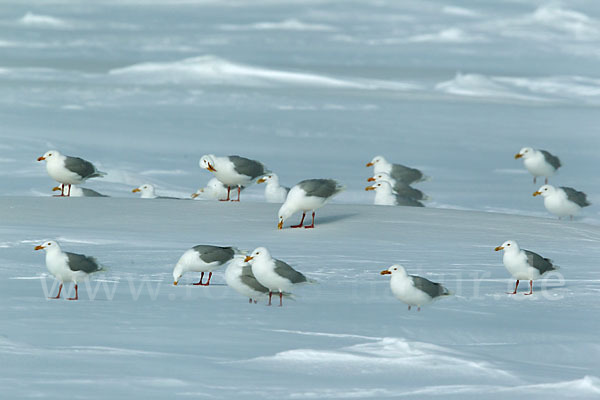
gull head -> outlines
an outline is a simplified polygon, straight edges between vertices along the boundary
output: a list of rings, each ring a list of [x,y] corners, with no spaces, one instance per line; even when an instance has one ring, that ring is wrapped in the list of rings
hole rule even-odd
[[[174,283],[173,283],[175,286],[178,285],[179,279],[182,277],[183,273],[183,269],[182,267],[179,263],[174,267],[173,272],[173,277]]]
[[[530,147],[524,147],[513,157],[516,159],[522,158],[526,159],[533,155],[534,153],[534,149]]]
[[[407,276],[406,271],[404,267],[398,264],[395,264],[380,272],[381,275],[390,275],[395,276],[393,275],[403,276]]]
[[[51,241],[47,241],[35,247],[34,250],[41,250],[50,251],[54,249],[56,249],[60,250],[60,248],[57,242],[50,240]]]
[[[49,150],[51,151],[47,151],[43,156],[39,157],[38,157],[37,161],[49,160],[57,158],[61,155],[57,150]]]
[[[367,167],[371,167],[380,162],[385,162],[385,158],[382,156],[375,156],[370,162],[366,164]]]
[[[547,197],[552,195],[556,193],[557,189],[554,186],[550,185],[543,185],[535,192],[533,194],[534,197],[540,195],[544,197]]]
[[[505,241],[502,245],[496,247],[495,250],[496,251],[504,250],[506,252],[517,251],[519,250],[519,246],[516,242],[512,240],[507,240],[509,241]]]
[[[249,255],[245,257],[244,261],[251,264],[255,261],[267,258],[270,258],[270,254],[268,250],[264,247],[259,247],[254,250]]]
[[[150,198],[155,197],[155,189],[153,185],[149,184],[145,184],[141,186],[132,190],[132,193],[141,193],[141,197],[144,198]]]
[[[199,164],[200,168],[206,169],[212,172],[216,172],[214,155],[208,154],[210,155],[205,155],[200,158]]]

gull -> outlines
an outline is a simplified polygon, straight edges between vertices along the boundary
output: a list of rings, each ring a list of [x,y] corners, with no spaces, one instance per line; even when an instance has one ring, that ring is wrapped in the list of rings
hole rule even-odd
[[[399,164],[393,164],[389,162],[382,156],[376,156],[370,162],[365,165],[368,167],[374,166],[374,174],[386,173],[397,181],[400,181],[409,184],[426,180],[429,178],[423,174],[420,170],[412,168]]]
[[[68,185],[69,191],[66,196],[70,196],[71,184],[80,184],[88,179],[96,177],[102,177],[107,174],[97,170],[93,164],[83,159],[77,157],[65,156],[61,154],[56,150],[52,150],[47,152],[42,156],[37,159],[37,161],[46,161],[46,168],[49,176],[63,185],[62,187],[61,196],[65,196],[64,192],[64,184]]]
[[[515,159],[523,158],[524,164],[526,168],[533,176],[533,183],[535,184],[538,176],[544,176],[546,185],[548,182],[548,177],[553,176],[557,170],[561,165],[559,158],[544,150],[537,150],[530,147],[524,147],[515,155]]]
[[[190,196],[194,199],[200,197],[204,199],[218,199],[216,200],[226,199],[228,190],[228,187],[222,183],[216,178],[211,178],[207,183],[205,187],[199,189],[194,193]],[[243,190],[244,186],[240,189]]]
[[[325,205],[329,199],[344,190],[344,186],[332,179],[309,179],[300,182],[290,189],[285,201],[279,210],[278,215],[278,229],[283,229],[283,221],[298,211],[303,211],[302,217],[299,224],[291,226],[291,228],[298,228],[302,227],[307,211],[312,211],[312,224],[304,226],[306,228],[314,228],[315,210]]]
[[[395,264],[387,269],[380,272],[381,275],[391,275],[390,284],[391,290],[395,297],[408,305],[408,311],[413,306],[417,306],[419,312],[421,306],[426,305],[437,299],[451,294],[448,289],[438,283],[435,283],[425,278],[414,275],[408,275],[404,267],[398,264]]]
[[[552,260],[543,257],[531,251],[519,248],[518,244],[513,240],[509,240],[494,249],[497,251],[504,250],[503,259],[503,263],[506,268],[516,280],[515,290],[506,294],[516,294],[518,285],[520,280],[529,280],[530,284],[530,292],[524,295],[530,295],[534,292],[532,291],[533,280],[538,279],[544,274],[550,271],[556,270],[559,268],[553,264]]]
[[[132,190],[132,193],[139,193],[141,194],[140,198],[147,199],[177,199],[179,198],[173,197],[157,196],[155,193],[155,189],[153,185],[149,184],[144,184]]]
[[[192,285],[209,286],[212,275],[212,271],[220,267],[232,259],[239,250],[233,247],[223,247],[208,245],[197,245],[188,250],[181,256],[173,270],[174,285],[177,285],[183,274],[190,271],[197,272],[201,272],[201,276],[199,282]],[[209,272],[209,276],[206,283],[202,283],[205,272]]]
[[[422,203],[415,199],[398,195],[394,193],[391,186],[388,182],[383,181],[379,181],[374,184],[365,188],[366,191],[375,191],[375,195],[374,202],[375,205],[402,206],[421,207],[425,207]]]
[[[56,297],[49,297],[52,299],[59,299],[63,286],[64,282],[75,282],[75,297],[68,298],[68,300],[78,300],[78,283],[84,281],[90,274],[104,270],[98,263],[95,258],[79,254],[62,251],[58,243],[54,241],[48,241],[35,247],[35,250],[45,250],[46,254],[45,260],[48,271],[60,282],[59,290]]]
[[[270,173],[257,180],[257,183],[260,184],[266,182],[265,193],[265,197],[268,203],[283,203],[285,200],[290,188],[279,185],[279,179],[277,175],[273,173]]]
[[[311,282],[301,273],[294,269],[286,263],[280,260],[272,258],[268,250],[263,247],[258,247],[248,256],[243,260],[251,264],[252,271],[258,282],[269,290],[269,300],[268,304],[270,307],[272,295],[274,291],[279,292],[280,306],[282,306],[282,298],[285,292],[291,292],[294,285],[302,283]]]
[[[229,262],[224,274],[226,284],[242,295],[249,298],[249,303],[256,303],[258,299],[269,293],[269,289],[258,282],[252,271],[251,265],[245,261],[245,254],[236,254],[230,262]]]
[[[237,186],[238,190],[238,196],[237,200],[231,200],[232,201],[239,201],[240,197],[241,187],[250,185],[257,178],[268,173],[264,165],[260,162],[235,155],[223,157],[220,157],[210,154],[202,156],[199,162],[200,167],[211,171],[220,182],[227,186],[227,198],[220,201],[229,201],[230,199],[230,191],[232,186]]]
[[[581,209],[590,205],[586,194],[569,187],[555,187],[551,185],[544,185],[535,192],[533,194],[534,197],[540,195],[544,198],[544,206],[549,212],[561,218],[564,216],[568,216],[572,219],[574,215],[578,214]]]
[[[429,200],[429,197],[419,190],[414,188],[402,181],[398,181],[393,178],[387,173],[379,173],[367,179],[368,182],[386,182],[390,184],[394,192],[399,195],[403,197],[410,198],[416,200],[422,200],[424,201]]]

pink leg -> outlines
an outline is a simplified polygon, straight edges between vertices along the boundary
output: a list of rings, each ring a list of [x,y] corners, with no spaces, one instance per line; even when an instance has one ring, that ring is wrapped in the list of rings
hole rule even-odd
[[[252,298],[249,298],[249,303],[252,304]]]
[[[282,298],[283,294],[281,291],[279,294],[280,303],[280,307],[282,307]]]
[[[59,299],[60,297],[61,291],[63,287],[63,286],[62,282],[59,287],[59,289],[58,293],[56,297],[49,297],[49,299]]]
[[[548,184],[548,179],[546,176],[545,180],[545,184]]]
[[[408,309],[410,312],[411,308],[411,305],[408,305]]]
[[[71,185],[70,183],[68,186],[68,192],[67,197],[70,197]]]
[[[202,285],[205,286],[209,286],[212,275],[212,272],[209,272],[209,274],[207,282],[204,284]]]
[[[272,297],[272,293],[270,290],[269,295],[269,301],[267,305],[270,306],[272,305],[271,301]]]
[[[78,300],[78,286],[79,285],[75,284],[75,293],[76,291],[75,297],[69,298],[67,299],[70,300]]]
[[[517,280],[516,283],[514,292],[507,292],[507,294],[516,294],[517,292],[517,288],[519,284],[519,280]]]
[[[533,179],[534,185],[536,182],[537,177],[535,175]]]
[[[239,202],[240,200],[240,196],[241,188],[242,187],[238,186],[238,196],[237,200],[230,200],[232,201]]]
[[[312,224],[310,225],[304,226],[304,228],[314,228],[314,221],[315,217],[315,213],[313,210],[312,217]]]
[[[204,272],[201,272],[201,274],[200,281],[197,283],[192,284],[194,285],[203,285],[202,280],[203,280]]]
[[[530,282],[530,291],[529,293],[525,293],[525,295],[532,295],[533,293],[532,289],[532,285],[533,281],[531,279]]]
[[[254,304],[257,304],[258,300],[254,300]]]
[[[306,213],[303,213],[300,223],[297,225],[293,225],[289,227],[293,228],[299,228],[303,226],[303,222],[305,218]]]
[[[418,311],[420,312],[420,305],[417,310]]]
[[[219,201],[229,201],[230,199],[230,188],[231,190],[230,186],[228,186],[227,197],[226,199],[219,199]]]

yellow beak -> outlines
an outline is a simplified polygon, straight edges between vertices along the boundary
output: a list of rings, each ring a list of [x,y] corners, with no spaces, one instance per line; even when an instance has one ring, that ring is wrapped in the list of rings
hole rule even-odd
[[[375,178],[371,177],[367,179],[368,182],[372,182],[375,181]]]
[[[35,247],[34,250],[40,250],[46,248],[43,246],[39,245]]]
[[[370,162],[366,164],[366,167],[370,167],[374,165],[372,162]]]
[[[516,159],[522,158],[524,156],[521,154],[517,154],[513,157]]]
[[[499,251],[504,249],[504,247],[500,246],[499,246],[495,248],[495,251]]]
[[[283,220],[281,219],[278,223],[278,228],[279,230],[283,229]]]
[[[132,190],[132,193],[140,192],[142,191],[138,188],[136,188]]]
[[[45,160],[45,157],[41,156],[42,157],[38,157],[37,161],[41,161]]]
[[[244,260],[244,262],[248,262],[254,258],[250,256],[247,256]]]
[[[392,273],[388,270],[384,270],[380,272],[380,275],[387,275]]]
[[[52,191],[59,191],[62,189],[60,187],[56,186],[57,187],[53,187]]]
[[[194,194],[191,194],[191,198],[195,198],[199,196],[200,195],[196,193],[192,193]]]
[[[258,185],[259,184],[267,181],[263,178],[261,178],[257,180]]]
[[[215,168],[209,163],[208,164],[207,170],[211,171],[212,172],[217,172]]]
[[[375,187],[373,186],[369,186],[365,188],[365,191],[375,190]]]
[[[534,197],[542,194],[541,192],[537,191],[533,193],[533,195]]]
[[[173,284],[176,286],[178,285],[178,282],[176,281],[175,280]]]

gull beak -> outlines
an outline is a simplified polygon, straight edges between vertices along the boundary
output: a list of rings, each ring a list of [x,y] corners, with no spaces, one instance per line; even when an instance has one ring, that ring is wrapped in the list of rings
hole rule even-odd
[[[62,189],[58,186],[54,187],[53,186],[52,191],[59,191]]]
[[[516,159],[522,158],[523,156],[523,155],[519,153],[520,154],[517,154],[513,157]]]
[[[374,165],[372,162],[370,162],[366,164],[366,167],[370,167]]]
[[[375,181],[375,178],[371,177],[367,179],[368,182],[372,182]]]
[[[283,229],[283,219],[281,219],[278,223],[278,228],[279,230]]]
[[[495,248],[495,251],[499,251],[504,249],[504,247],[500,246],[499,246]]]
[[[179,284],[177,283],[179,282],[175,281],[174,280],[173,285],[177,286]]]
[[[248,262],[254,258],[250,256],[246,256],[248,257],[245,257],[244,262]]]
[[[533,193],[533,195],[534,197],[542,194],[541,192],[537,191]]]
[[[37,161],[41,161],[46,160],[46,158],[42,156],[40,157],[39,158],[38,156]]]
[[[211,171],[212,172],[217,172],[215,168],[209,163],[208,164],[207,170]]]
[[[41,250],[45,248],[44,246],[39,245],[35,247],[34,250]]]
[[[375,187],[373,186],[369,186],[365,188],[365,191],[375,190]]]
[[[380,272],[380,275],[387,275],[392,273],[388,270],[384,270]]]
[[[257,180],[257,184],[258,184],[262,183],[266,181],[264,178],[261,178]]]
[[[195,198],[199,196],[200,195],[196,193],[192,193],[194,194],[191,194],[191,198]]]
[[[132,193],[140,192],[142,191],[138,188],[136,188],[132,190]]]

